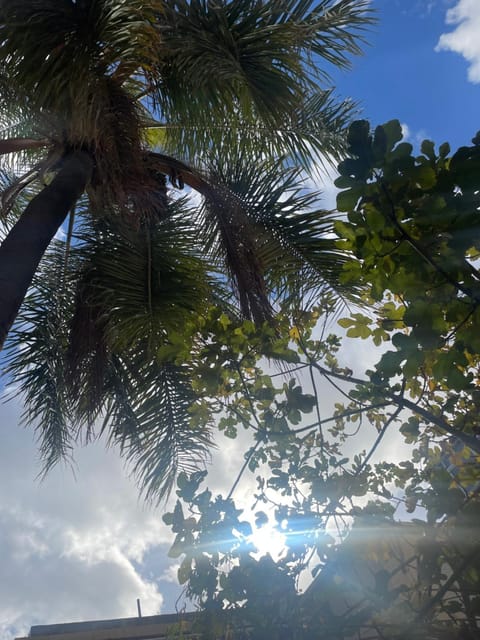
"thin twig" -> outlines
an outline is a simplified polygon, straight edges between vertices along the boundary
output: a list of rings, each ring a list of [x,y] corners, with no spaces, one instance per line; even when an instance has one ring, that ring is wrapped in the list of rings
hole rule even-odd
[[[225,409],[234,413],[239,421],[246,427],[250,428],[256,432],[262,431],[266,431],[262,428],[260,429],[249,421],[244,418],[237,408],[221,400],[219,400],[220,405],[224,407]]]
[[[317,388],[313,372],[313,368],[309,365],[309,372],[313,391],[316,402],[315,403],[318,424],[321,438],[321,442],[320,449],[322,457],[324,453],[324,437],[322,427],[322,420],[320,412],[319,399]]]
[[[376,439],[369,452],[363,461],[360,466],[354,474],[352,480],[357,477],[364,470],[366,466],[378,447],[382,440],[388,428],[398,416],[401,411],[402,411],[402,407],[397,407],[393,414],[389,417],[380,431]]]
[[[148,307],[148,311],[151,318],[152,312],[152,256],[151,237],[150,230],[147,224],[145,228],[147,251],[147,285]]]
[[[340,380],[367,387],[372,386],[376,387],[384,393],[393,403],[409,409],[437,427],[441,430],[457,438],[473,450],[480,453],[480,440],[470,435],[451,427],[445,420],[404,397],[396,394],[390,391],[381,385],[376,384],[368,380],[364,380],[329,370],[316,363],[312,362],[312,366],[318,370],[324,375],[333,377]]]
[[[250,450],[246,457],[244,462],[226,498],[228,500],[231,498],[241,479],[253,455],[264,440],[260,438],[256,443]]]
[[[366,406],[362,406],[357,409],[348,410],[336,415],[322,420],[320,425],[316,422],[303,427],[301,427],[295,430],[292,430],[292,433],[296,434],[301,433],[306,431],[328,423],[335,422],[338,420],[374,409],[381,408],[388,406],[393,403],[389,402],[383,402]],[[266,434],[283,434],[283,432],[277,432],[270,430]]]
[[[408,628],[405,633],[405,637],[409,637],[409,631],[411,631],[412,627],[422,620],[431,609],[442,600],[443,596],[449,591],[451,587],[471,564],[480,553],[480,547],[477,546],[474,550],[465,557],[463,561],[431,599],[423,605]]]
[[[235,366],[241,382],[243,388],[248,402],[254,419],[257,424],[259,430],[262,430],[263,428],[257,416],[255,407],[248,388],[245,381],[241,368],[238,362],[235,359]]]

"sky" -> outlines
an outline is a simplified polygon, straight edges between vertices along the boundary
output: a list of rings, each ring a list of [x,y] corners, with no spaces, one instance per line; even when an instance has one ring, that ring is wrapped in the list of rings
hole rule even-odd
[[[144,615],[173,611],[180,591],[176,582],[175,565],[166,558],[172,536],[160,518],[164,511],[146,506],[139,498],[136,486],[129,478],[116,452],[99,442],[77,451],[75,475],[67,468],[57,468],[41,483],[36,477],[40,469],[33,432],[20,426],[21,400],[16,398],[0,407],[1,446],[0,451],[0,640],[7,640],[27,633],[31,625],[136,615],[136,598],[140,598]],[[449,141],[453,148],[467,144],[480,127],[480,0],[374,0],[373,5],[378,9],[380,22],[367,37],[370,43],[364,56],[353,61],[351,71],[334,75],[340,95],[356,98],[362,109],[361,115],[376,125],[396,117],[403,123],[405,135],[416,145],[425,136],[439,143]],[[240,466],[242,442],[222,440],[213,461],[209,483],[212,489],[230,486]],[[372,355],[364,343],[342,363],[361,372]],[[239,501],[246,500],[251,486],[245,483],[238,490]],[[334,204],[334,189],[326,185],[325,196],[329,206]]]
[[[364,55],[353,60],[351,70],[333,75],[339,92],[358,101],[362,110],[361,116],[369,120],[375,126],[395,118],[408,127],[413,143],[426,137],[439,144],[447,140],[453,148],[468,144],[480,127],[479,109],[480,99],[480,1],[476,0],[377,0],[372,3],[378,12],[379,23],[367,36],[369,43]]]

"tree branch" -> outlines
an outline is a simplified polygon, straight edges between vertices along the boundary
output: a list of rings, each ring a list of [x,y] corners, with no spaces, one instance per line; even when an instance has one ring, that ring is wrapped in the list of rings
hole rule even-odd
[[[392,403],[402,407],[407,408],[450,435],[456,437],[460,440],[467,446],[478,453],[480,453],[480,441],[475,437],[453,428],[444,420],[440,417],[414,403],[403,396],[399,396],[381,385],[377,385],[370,381],[364,380],[329,370],[316,363],[312,362],[311,365],[324,375],[333,377],[343,381],[363,386],[374,386],[384,393],[385,397],[390,399]]]

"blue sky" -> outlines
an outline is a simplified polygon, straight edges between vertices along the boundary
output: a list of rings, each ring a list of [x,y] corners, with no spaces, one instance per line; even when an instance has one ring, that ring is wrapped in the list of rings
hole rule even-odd
[[[58,468],[41,484],[35,479],[39,469],[33,432],[19,428],[21,408],[18,398],[8,405],[0,405],[2,444],[0,451],[0,564],[2,568],[0,584],[0,640],[6,640],[26,632],[34,624],[136,615],[136,597],[141,597],[144,614],[170,611],[179,592],[175,579],[175,567],[168,563],[166,556],[170,533],[161,522],[161,513],[142,506],[133,483],[126,479],[123,467],[114,451],[105,451],[102,442],[78,452],[76,480],[68,470]],[[374,0],[373,4],[379,11],[380,22],[368,36],[370,44],[362,58],[354,60],[351,72],[335,74],[339,94],[357,99],[363,107],[362,117],[370,119],[373,126],[396,117],[407,127],[412,143],[426,136],[438,143],[448,140],[453,148],[468,143],[480,126],[480,0]],[[212,468],[211,488],[229,486],[238,469],[240,443],[224,442]],[[363,344],[345,365],[362,371],[369,356]],[[248,485],[238,490],[240,499],[248,494]]]
[[[368,36],[369,44],[363,57],[354,59],[351,71],[334,74],[334,79],[341,95],[354,97],[362,105],[362,115],[376,125],[395,118],[408,125],[413,138],[424,136],[439,144],[447,140],[454,149],[468,143],[480,127],[480,85],[468,80],[469,65],[463,55],[447,50],[435,51],[442,35],[450,32],[451,44],[468,53],[468,37],[477,38],[480,44],[480,0],[464,0],[460,3],[450,0],[374,0],[373,5],[378,11],[379,22]],[[459,6],[473,19],[463,21],[461,33],[455,24],[446,24],[447,11]]]

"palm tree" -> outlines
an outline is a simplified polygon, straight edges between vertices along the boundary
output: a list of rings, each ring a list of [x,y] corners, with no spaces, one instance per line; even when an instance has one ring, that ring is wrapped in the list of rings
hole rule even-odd
[[[25,186],[35,193],[0,245],[0,345],[4,341],[30,285],[35,282],[11,344],[10,367],[27,396],[27,418],[40,421],[47,467],[68,452],[73,432],[70,423],[89,427],[101,414],[111,436],[134,458],[146,486],[160,491],[169,486],[172,473],[182,457],[188,466],[204,455],[209,437],[188,426],[188,406],[192,401],[187,372],[181,366],[160,362],[155,353],[171,328],[215,301],[230,305],[233,290],[243,315],[261,323],[272,315],[271,294],[289,296],[304,281],[306,287],[335,283],[337,255],[323,235],[329,217],[311,210],[312,200],[302,194],[295,166],[305,168],[329,154],[339,155],[342,131],[352,105],[335,102],[331,92],[319,88],[318,60],[345,67],[350,54],[358,53],[360,32],[371,22],[367,0],[188,1],[184,0],[1,0],[0,5],[0,118],[7,134],[0,142],[0,154],[29,166],[3,193],[4,212],[11,211]],[[176,187],[187,185],[201,194],[203,206],[196,215],[181,202],[167,203],[166,178]],[[52,240],[70,212],[71,224],[66,242]],[[23,343],[20,356],[14,349]]]

